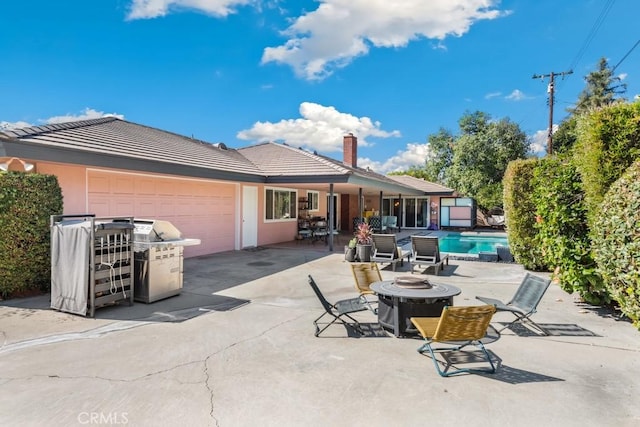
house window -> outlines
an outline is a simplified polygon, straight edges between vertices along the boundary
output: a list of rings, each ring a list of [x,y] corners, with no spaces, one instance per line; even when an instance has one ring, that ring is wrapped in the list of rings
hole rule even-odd
[[[319,209],[319,192],[315,191],[308,191],[307,194],[308,205],[308,209],[311,211],[318,211]]]
[[[296,191],[280,189],[265,189],[265,218],[269,221],[271,220],[276,221],[281,220],[296,219],[297,215],[297,195]]]

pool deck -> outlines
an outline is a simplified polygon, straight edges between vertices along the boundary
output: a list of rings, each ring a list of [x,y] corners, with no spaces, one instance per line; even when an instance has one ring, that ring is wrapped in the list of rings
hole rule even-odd
[[[552,283],[533,318],[550,330],[550,336],[541,336],[525,327],[506,329],[486,347],[498,365],[496,374],[472,374],[440,378],[430,358],[415,351],[425,342],[416,337],[397,338],[383,330],[371,310],[355,313],[366,333],[362,336],[338,324],[331,326],[317,339],[313,322],[324,310],[306,280],[311,274],[326,297],[332,302],[357,296],[350,264],[345,262],[342,247],[331,254],[323,243],[295,244],[288,248],[259,248],[185,259],[182,294],[150,304],[139,303],[97,309],[95,320],[49,309],[49,295],[0,302],[0,403],[1,427],[98,425],[159,426],[308,426],[460,426],[634,427],[640,425],[640,342],[636,328],[619,316],[585,304]],[[505,300],[513,295],[526,270],[517,264],[452,261],[440,276],[424,275],[435,282],[458,287],[463,293],[454,297],[455,305],[479,305],[476,294]],[[387,266],[380,271],[385,281],[410,274],[407,262],[394,272]],[[495,314],[492,323],[497,329],[513,318],[509,313]],[[467,358],[448,356],[453,363],[471,363],[473,352]]]

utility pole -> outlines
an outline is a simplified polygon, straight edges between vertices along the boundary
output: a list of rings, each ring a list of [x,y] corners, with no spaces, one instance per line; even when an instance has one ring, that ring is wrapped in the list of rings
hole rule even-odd
[[[547,140],[547,154],[552,154],[553,115],[554,98],[555,82],[554,78],[557,76],[565,77],[563,76],[571,74],[574,72],[571,70],[559,73],[550,72],[552,73],[542,75],[534,74],[532,78],[537,80],[537,78],[542,79],[549,78],[550,80],[548,87],[549,98],[548,102],[549,108],[549,120]]]

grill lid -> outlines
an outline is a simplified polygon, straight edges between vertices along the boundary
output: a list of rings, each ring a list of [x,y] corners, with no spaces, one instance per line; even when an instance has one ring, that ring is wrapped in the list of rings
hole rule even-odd
[[[160,220],[134,219],[134,241],[143,242],[159,242],[179,240],[182,238],[180,231],[168,221]]]
[[[179,230],[169,222],[164,220],[134,219],[134,251],[143,251],[153,247],[191,246],[201,244],[200,239],[183,238]]]

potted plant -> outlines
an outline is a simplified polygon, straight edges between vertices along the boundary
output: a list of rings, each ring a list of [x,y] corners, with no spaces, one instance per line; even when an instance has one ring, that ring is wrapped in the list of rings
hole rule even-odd
[[[344,250],[345,248],[345,260],[349,262],[354,262],[356,258],[356,252],[357,238],[354,237],[354,238],[349,241],[348,245],[345,245]]]
[[[357,241],[357,257],[360,262],[370,262],[371,257],[372,245],[372,230],[368,224],[363,222],[359,224],[355,234],[355,237]]]

